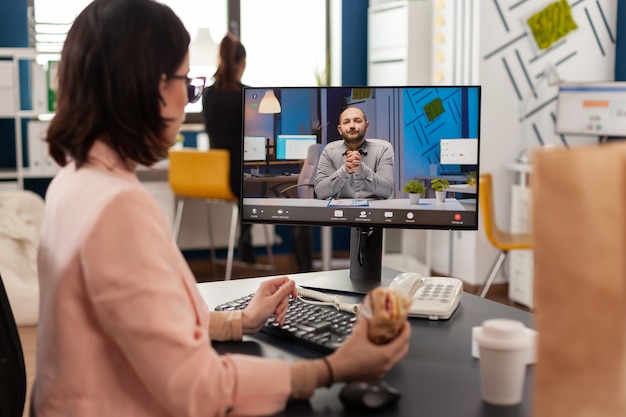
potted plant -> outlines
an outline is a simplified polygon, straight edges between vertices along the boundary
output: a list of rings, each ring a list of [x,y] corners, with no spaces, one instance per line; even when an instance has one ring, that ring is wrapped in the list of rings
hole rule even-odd
[[[475,186],[477,182],[477,172],[475,171],[470,172],[466,173],[466,183],[470,186]]]
[[[416,179],[412,179],[407,182],[403,187],[403,191],[409,194],[410,205],[415,205],[419,203],[419,199],[426,193],[426,188],[423,182]]]
[[[443,178],[435,178],[431,180],[431,188],[435,191],[436,197],[436,202],[445,202],[446,191],[449,186],[449,181]]]

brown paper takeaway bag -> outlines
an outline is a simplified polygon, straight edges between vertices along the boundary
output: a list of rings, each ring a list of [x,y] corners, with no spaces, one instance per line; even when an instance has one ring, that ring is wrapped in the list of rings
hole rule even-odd
[[[534,168],[531,180],[533,192],[534,269],[535,306],[538,346],[534,393],[534,417],[573,417],[626,416],[626,145],[620,143],[560,150],[541,150],[534,154]]]

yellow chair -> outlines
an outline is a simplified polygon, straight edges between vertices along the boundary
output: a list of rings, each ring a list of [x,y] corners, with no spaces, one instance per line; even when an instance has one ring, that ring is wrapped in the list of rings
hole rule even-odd
[[[485,298],[496,276],[500,270],[510,250],[531,249],[533,248],[531,233],[511,233],[501,230],[496,224],[494,207],[492,177],[490,173],[480,174],[479,181],[479,204],[484,223],[484,230],[487,237],[491,244],[501,251],[493,265],[479,297]]]
[[[173,228],[174,240],[178,240],[185,200],[196,199],[203,200],[207,206],[207,215],[209,244],[214,273],[217,277],[216,263],[224,261],[216,258],[214,242],[211,228],[210,205],[226,205],[231,207],[231,213],[225,276],[225,280],[230,280],[232,273],[234,248],[239,216],[238,198],[232,192],[229,181],[230,167],[229,151],[224,149],[217,149],[206,151],[200,151],[193,149],[170,149],[169,154],[169,183],[177,200],[177,204]],[[263,264],[245,265],[274,272],[274,262],[270,235],[267,224],[265,228],[266,245],[269,263]]]

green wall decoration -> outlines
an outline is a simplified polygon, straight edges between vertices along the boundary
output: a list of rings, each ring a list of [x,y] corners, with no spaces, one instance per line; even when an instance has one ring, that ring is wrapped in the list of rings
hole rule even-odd
[[[445,108],[444,108],[442,100],[438,97],[430,102],[424,106],[424,111],[429,121],[432,121],[441,114],[445,112]]]
[[[578,27],[571,14],[571,8],[567,0],[560,0],[550,4],[542,10],[532,15],[527,21],[539,49],[546,49],[554,43],[565,36],[572,31],[577,29]]]

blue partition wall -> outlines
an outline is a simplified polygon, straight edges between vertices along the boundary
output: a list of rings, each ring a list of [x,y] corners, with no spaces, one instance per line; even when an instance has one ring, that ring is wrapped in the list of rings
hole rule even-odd
[[[28,47],[28,30],[27,7],[27,0],[10,0],[0,2],[0,47]]]
[[[0,47],[5,48],[24,47],[28,47],[28,29],[27,6],[27,0],[8,0],[6,1],[0,1]],[[15,158],[15,146],[13,138],[15,137],[15,128],[13,119],[0,119],[0,168],[6,168],[13,169],[16,163]]]
[[[368,17],[367,12],[368,6],[368,2],[363,0],[343,0],[342,5],[342,81],[341,85],[352,86],[359,86],[367,84],[367,41]]]

